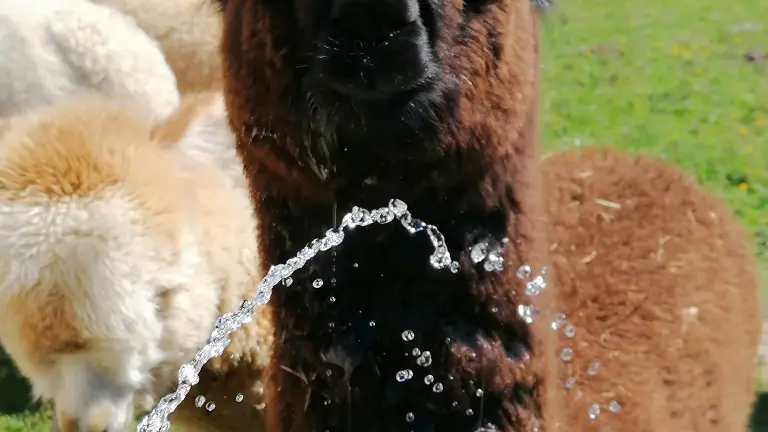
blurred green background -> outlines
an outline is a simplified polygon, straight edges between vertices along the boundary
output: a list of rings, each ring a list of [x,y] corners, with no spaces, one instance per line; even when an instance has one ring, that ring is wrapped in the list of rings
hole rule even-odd
[[[546,18],[543,68],[544,116],[543,128],[546,151],[589,145],[610,145],[667,159],[686,169],[712,190],[726,199],[733,210],[754,234],[757,255],[761,263],[764,291],[768,290],[768,0],[715,1],[709,0],[562,0]],[[0,352],[0,432],[47,431],[48,414],[30,401],[27,383],[17,375],[5,355]],[[761,399],[755,411],[754,431],[768,431],[768,399]],[[762,389],[761,379],[756,376],[756,389]]]

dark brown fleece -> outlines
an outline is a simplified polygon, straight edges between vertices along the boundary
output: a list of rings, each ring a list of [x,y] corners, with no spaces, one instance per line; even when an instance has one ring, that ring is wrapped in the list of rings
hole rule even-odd
[[[432,249],[425,237],[414,240],[398,226],[369,227],[348,236],[333,260],[330,253],[318,257],[286,287],[276,288],[272,296],[276,337],[267,399],[270,432],[351,431],[402,431],[471,432],[488,422],[503,431],[534,431],[550,404],[544,403],[556,363],[545,322],[531,331],[515,313],[523,288],[514,275],[518,265],[546,266],[545,237],[542,231],[537,137],[538,55],[535,8],[526,0],[499,0],[463,24],[458,1],[446,1],[443,38],[437,42],[446,69],[457,82],[454,90],[435,103],[434,112],[409,135],[401,124],[378,125],[390,133],[339,136],[356,143],[330,156],[336,172],[325,181],[314,173],[303,145],[309,128],[294,109],[300,63],[292,37],[302,32],[293,21],[293,6],[303,2],[230,0],[226,7],[223,52],[231,125],[241,133],[238,149],[246,164],[261,233],[260,255],[264,266],[287,261],[307,242],[331,227],[334,203],[340,216],[356,204],[368,208],[380,207],[396,196],[409,204],[414,215],[440,227],[454,256],[463,264],[458,275],[432,269],[427,260]],[[502,274],[485,272],[469,260],[468,247],[486,236],[511,239],[506,248],[506,269]],[[411,353],[414,348],[431,352],[432,365],[420,368]],[[404,384],[395,380],[396,372],[410,368],[415,376]],[[423,382],[428,373],[444,387],[441,393]],[[414,341],[404,341],[400,335],[408,329],[416,333]],[[318,277],[326,279],[323,288],[314,289],[311,282]],[[543,304],[555,307],[544,294]],[[526,350],[533,360],[526,362]]]
[[[561,337],[560,345],[574,348],[574,359],[562,372],[563,382],[569,375],[575,378],[582,397],[572,390],[566,405],[569,430],[605,430],[634,432],[683,431],[746,431],[755,394],[755,359],[760,325],[757,270],[750,239],[722,202],[672,165],[645,157],[630,156],[614,150],[591,149],[583,153],[575,150],[554,155],[543,160],[544,188],[550,225],[551,257],[555,272],[553,282],[563,309],[577,330],[574,338]],[[598,422],[588,420],[587,407],[596,401],[603,407]],[[623,406],[619,415],[608,412],[607,405],[613,398]],[[591,361],[601,362],[597,375],[589,376],[586,372]]]

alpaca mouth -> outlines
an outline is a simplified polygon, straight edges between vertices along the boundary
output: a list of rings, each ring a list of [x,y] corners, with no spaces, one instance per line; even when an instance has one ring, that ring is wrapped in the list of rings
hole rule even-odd
[[[436,87],[436,74],[432,74],[410,83],[408,85],[394,91],[384,91],[373,88],[361,88],[351,83],[342,83],[334,81],[330,81],[326,82],[327,88],[339,98],[347,98],[357,102],[380,103],[389,103],[398,105],[402,103],[407,103],[417,97],[421,94],[428,93]]]

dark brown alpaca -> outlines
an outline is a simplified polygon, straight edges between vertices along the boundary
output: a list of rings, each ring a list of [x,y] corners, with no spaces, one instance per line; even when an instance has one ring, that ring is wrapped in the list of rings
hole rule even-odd
[[[303,245],[334,225],[334,208],[340,217],[354,205],[374,209],[397,197],[409,204],[412,214],[440,227],[452,255],[462,263],[458,274],[433,269],[427,261],[431,247],[426,239],[412,239],[395,224],[358,229],[366,232],[350,234],[334,255],[322,254],[294,276],[292,286],[276,288],[272,297],[275,343],[268,382],[268,429],[272,432],[351,431],[402,431],[473,432],[488,424],[502,431],[588,430],[586,404],[613,397],[626,407],[611,423],[616,431],[678,431],[672,418],[714,415],[720,426],[695,425],[699,430],[727,430],[744,418],[718,404],[709,415],[694,395],[675,406],[678,395],[697,388],[694,383],[663,375],[678,366],[681,356],[666,347],[654,355],[662,336],[642,338],[657,325],[660,336],[683,330],[671,316],[682,311],[659,298],[660,316],[649,315],[641,334],[630,328],[618,342],[645,345],[615,348],[641,351],[648,357],[617,357],[643,374],[657,374],[658,387],[643,393],[650,380],[639,381],[624,370],[601,371],[592,382],[579,383],[584,396],[574,404],[562,384],[570,372],[557,357],[563,343],[547,326],[557,310],[571,313],[578,332],[575,363],[610,354],[611,348],[594,343],[608,328],[617,297],[602,297],[594,290],[609,283],[611,271],[633,275],[634,263],[603,264],[599,284],[584,279],[592,274],[573,264],[570,251],[553,250],[555,286],[536,298],[541,318],[529,327],[518,317],[517,306],[527,300],[514,272],[523,263],[539,268],[550,262],[537,141],[538,39],[535,7],[527,0],[434,1],[398,0],[384,1],[230,0],[224,4],[225,28],[222,48],[231,125],[241,135],[237,146],[245,164],[260,225],[260,250],[264,267],[290,259]],[[739,345],[745,359],[752,347],[751,320],[729,329],[718,320],[721,336],[696,333],[723,374],[732,374],[736,383],[717,389],[746,403],[746,370],[729,370],[730,362],[709,337]],[[479,240],[510,238],[505,248],[506,270],[490,274],[471,262],[468,249]],[[551,203],[552,222],[567,226],[570,197]],[[413,349],[431,352],[431,365],[419,367]],[[691,206],[708,205],[710,197],[693,188]],[[555,240],[578,247],[577,236],[555,231]],[[632,242],[632,233],[612,232],[614,243]],[[744,237],[737,233],[722,240],[738,250]],[[680,281],[660,276],[653,293]],[[585,238],[601,247],[612,244],[591,231]],[[403,383],[396,379],[397,372],[411,369],[414,375]],[[750,266],[746,249],[733,263]],[[579,319],[592,314],[592,304],[606,319]],[[727,290],[720,274],[711,281],[722,284],[709,294]],[[704,254],[707,260],[713,272],[721,263]],[[756,290],[747,273],[743,290]],[[695,240],[717,242],[714,236],[699,235]],[[693,242],[688,247],[697,254],[704,244]],[[623,298],[626,304],[638,304],[645,298]],[[410,329],[416,336],[410,342],[401,336]],[[315,278],[324,278],[324,286],[313,288]]]
[[[396,31],[390,51],[381,49],[372,60],[391,65],[392,71],[364,77],[378,82],[361,100],[327,88],[324,79],[346,79],[342,58],[334,58],[335,43],[344,44],[344,26],[334,27],[328,40],[316,38],[314,31],[324,31],[323,14],[332,12],[315,1],[233,1],[226,4],[223,50],[231,124],[243,134],[238,144],[254,191],[253,198],[260,225],[263,264],[284,262],[306,243],[332,226],[334,204],[340,216],[355,206],[380,207],[396,196],[410,205],[413,214],[440,228],[454,257],[459,258],[463,269],[456,275],[431,268],[428,259],[432,247],[426,239],[415,240],[394,224],[364,229],[368,232],[348,236],[333,260],[330,254],[320,255],[290,286],[275,290],[272,299],[276,332],[267,406],[271,431],[471,431],[488,422],[504,430],[533,430],[543,413],[547,385],[560,385],[544,378],[556,364],[549,331],[534,339],[514,308],[520,294],[514,271],[520,264],[546,265],[541,223],[537,134],[538,52],[535,10],[527,0],[470,5],[464,10],[446,2],[421,3],[418,20],[397,9],[398,2],[346,2],[338,13],[392,14],[392,22],[359,22],[373,31]],[[512,239],[506,250],[507,268],[502,274],[485,272],[469,260],[467,248],[484,237]],[[423,369],[409,353],[415,348],[432,353],[432,365]],[[414,378],[403,383],[396,381],[397,371],[411,368]],[[428,373],[444,387],[439,393],[423,381]],[[525,351],[550,360],[525,364]],[[404,341],[401,334],[408,329],[415,333],[414,341]],[[312,288],[313,279],[325,278],[322,289]],[[330,50],[313,57],[310,53],[325,46]],[[401,1],[403,6],[415,7],[416,2]],[[394,66],[404,54],[408,61]],[[380,10],[364,9],[379,4]]]

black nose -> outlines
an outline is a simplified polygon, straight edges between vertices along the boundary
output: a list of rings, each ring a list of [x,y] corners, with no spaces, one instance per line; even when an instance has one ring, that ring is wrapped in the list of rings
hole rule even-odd
[[[400,30],[419,19],[419,6],[417,0],[335,0],[331,12],[331,18],[346,36],[363,45],[385,42],[391,34]]]
[[[420,0],[334,0],[326,34],[328,40],[319,44],[323,49],[317,57],[315,65],[319,81],[339,93],[359,99],[387,99],[396,94],[422,87],[434,74],[436,69],[427,29],[423,21],[424,11],[420,10]]]

